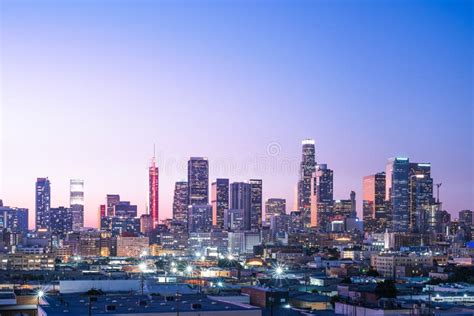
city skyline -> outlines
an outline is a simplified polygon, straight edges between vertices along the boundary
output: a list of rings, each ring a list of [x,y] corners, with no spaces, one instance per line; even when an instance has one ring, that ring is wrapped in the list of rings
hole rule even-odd
[[[107,199],[109,195],[117,194],[120,195],[123,193],[109,193],[103,196],[103,201],[94,208],[85,205],[84,212],[85,223],[84,226],[89,227],[100,227],[97,220],[99,212],[102,212],[101,207],[107,205]],[[361,177],[361,186],[360,190],[361,194],[356,197],[357,208],[357,216],[362,220],[364,217],[363,206],[364,198],[364,187],[366,178],[372,176],[379,174],[381,172],[385,173],[386,169],[378,172]],[[207,189],[209,201],[202,205],[212,205],[209,195],[212,190],[213,184],[216,180],[228,180],[232,186],[232,183],[246,183],[250,187],[253,181],[260,181],[262,180],[243,179],[238,181],[231,177],[230,179],[223,179],[219,178],[213,179],[209,178]],[[297,206],[298,195],[297,188],[299,181],[297,178],[294,192],[289,204],[287,212],[299,210]],[[264,188],[263,193],[262,207],[260,219],[265,219],[265,214],[263,204],[270,199],[277,199],[282,198],[266,192]],[[36,215],[35,208],[30,208],[23,206],[17,206],[29,209],[29,228],[35,228],[35,223]],[[171,204],[171,209],[159,218],[160,222],[164,220],[173,218],[173,203],[176,197],[173,193]],[[53,204],[55,194],[51,193],[48,202],[52,205],[48,208],[52,208],[68,207],[73,204]],[[47,180],[49,192],[54,192],[54,188],[53,183],[49,177],[38,177],[35,182]],[[443,208],[453,215],[453,218],[457,218],[458,212],[470,208],[464,208],[457,210],[451,210],[447,209],[441,195],[440,201],[443,203]],[[210,166],[212,160],[201,157],[189,157],[189,162],[199,159],[205,159],[200,161],[207,162],[208,169],[213,167]],[[149,207],[145,202],[143,211],[138,208],[137,215],[150,214]],[[84,200],[84,191],[87,196],[87,191],[83,189],[84,180],[69,179],[71,184],[74,181],[81,181],[82,195],[81,199]],[[389,165],[393,159],[403,160],[408,159],[403,157],[393,157],[386,160]],[[346,194],[346,196],[334,196],[333,200],[342,200],[350,194]],[[327,163],[317,164],[318,168],[327,168]],[[425,165],[431,167],[431,163],[414,163],[414,165]],[[305,139],[301,143],[302,150],[309,139]],[[333,191],[336,191],[338,184],[334,179],[334,185]],[[179,183],[188,183],[183,180],[176,180],[175,185]],[[272,156],[272,148],[266,148],[269,150],[268,155]],[[432,189],[432,196],[436,197],[435,189]],[[4,201],[4,204],[8,206],[16,206],[18,205],[9,204]],[[88,225],[87,218],[90,218],[91,225]],[[296,164],[296,169],[300,168],[300,164]],[[295,169],[290,167],[286,172]],[[348,193],[352,193],[359,190],[352,190]],[[289,166],[282,162],[285,168]],[[135,204],[139,204],[132,200],[131,202]],[[159,163],[155,166],[159,169]],[[176,186],[172,189],[176,191]],[[228,194],[231,194],[231,188]],[[270,144],[275,146],[275,143]],[[158,201],[161,201],[161,196]]]
[[[285,2],[268,7],[263,4],[220,4],[182,7],[178,4],[166,4],[158,9],[153,3],[144,2],[137,6],[123,1],[112,6],[74,2],[70,7],[53,1],[42,4],[2,1],[2,71],[0,171],[0,196],[5,205],[28,208],[30,227],[34,221],[35,197],[34,183],[38,177],[48,177],[51,182],[51,207],[69,206],[69,180],[84,179],[85,226],[97,226],[97,210],[105,201],[106,194],[116,194],[138,206],[138,213],[143,214],[148,204],[148,168],[154,142],[157,147],[157,162],[160,174],[159,219],[171,217],[174,183],[186,177],[189,156],[209,157],[209,186],[217,178],[228,178],[233,182],[263,179],[263,198],[286,198],[288,211],[293,209],[301,155],[300,140],[313,137],[316,142],[316,161],[326,163],[334,172],[334,199],[346,199],[352,189],[356,192],[358,213],[361,218],[362,177],[384,171],[387,158],[400,156],[432,164],[432,179],[442,183],[441,200],[445,209],[455,216],[462,209],[473,209],[473,152],[471,40],[469,5],[464,2],[417,2],[391,5],[368,3],[302,3],[292,6]],[[336,18],[347,23],[335,23],[326,13],[337,12]]]

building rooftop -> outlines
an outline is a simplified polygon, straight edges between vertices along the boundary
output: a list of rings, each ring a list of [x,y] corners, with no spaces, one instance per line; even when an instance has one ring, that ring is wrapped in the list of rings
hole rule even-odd
[[[116,315],[131,314],[152,315],[162,313],[176,312],[178,307],[180,312],[213,311],[213,312],[232,311],[258,310],[259,308],[242,304],[234,304],[226,302],[212,300],[204,295],[181,295],[177,303],[174,296],[165,297],[161,296],[133,295],[103,295],[101,296],[95,296],[97,300],[92,302],[92,312],[94,315],[101,314]],[[86,295],[70,294],[71,295],[49,296],[44,298],[48,305],[42,303],[40,307],[44,314],[49,316],[54,315],[62,315],[66,314],[73,315],[87,315],[89,308],[89,299]]]

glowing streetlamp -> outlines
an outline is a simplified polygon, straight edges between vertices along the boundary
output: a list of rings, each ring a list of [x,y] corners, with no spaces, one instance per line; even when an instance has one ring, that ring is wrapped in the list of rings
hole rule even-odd
[[[141,272],[141,295],[145,294],[144,293],[144,272],[146,271],[147,267],[146,263],[143,262],[139,264],[139,268]]]
[[[41,299],[43,298],[45,294],[43,290],[39,290],[37,293],[37,304],[38,306],[40,302],[40,298]]]
[[[282,268],[278,266],[278,267],[275,268],[275,273],[277,277],[279,277],[283,274],[283,270]]]
[[[191,265],[187,265],[189,266],[186,266],[185,270],[189,276],[190,275],[191,275],[193,271],[193,267]]]

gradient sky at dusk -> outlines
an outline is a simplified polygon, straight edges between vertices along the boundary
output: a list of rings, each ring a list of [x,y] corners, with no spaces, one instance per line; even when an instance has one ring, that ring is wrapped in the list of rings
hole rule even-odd
[[[431,162],[434,182],[442,182],[441,197],[446,209],[457,216],[459,209],[474,208],[474,166],[472,77],[473,27],[471,1],[135,1],[24,1],[2,0],[1,5],[1,140],[0,197],[6,205],[30,208],[30,224],[34,222],[34,184],[36,177],[48,176],[52,184],[52,206],[69,205],[69,178],[85,179],[86,225],[96,226],[98,205],[104,203],[106,193],[116,193],[138,205],[140,214],[145,211],[148,181],[146,168],[156,143],[160,175],[160,217],[170,216],[174,181],[186,177],[186,161],[189,156],[207,156],[210,160],[210,178],[230,177],[231,182],[261,177],[264,182],[264,197],[287,197],[290,210],[293,203],[302,138],[316,139],[317,162],[328,163],[335,176],[335,198],[348,198],[349,190],[356,190],[360,202],[363,176],[384,170],[387,158],[398,155],[405,156],[416,162]]]

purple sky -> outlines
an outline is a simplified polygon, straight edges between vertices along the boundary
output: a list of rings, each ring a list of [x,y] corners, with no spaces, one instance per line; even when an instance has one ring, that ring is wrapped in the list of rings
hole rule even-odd
[[[106,193],[119,193],[123,198],[139,205],[139,213],[144,212],[147,198],[147,166],[156,142],[160,172],[160,216],[170,216],[174,181],[186,178],[186,162],[189,156],[209,156],[211,179],[229,176],[232,182],[262,177],[264,184],[264,198],[285,197],[292,209],[302,138],[316,139],[317,161],[328,164],[335,174],[335,198],[348,198],[350,190],[356,190],[360,202],[363,176],[384,170],[387,157],[401,155],[417,162],[431,162],[434,181],[443,183],[441,197],[447,210],[456,215],[459,210],[474,207],[472,68],[472,2],[468,1],[297,1],[237,2],[219,1],[1,1],[1,141],[0,196],[6,205],[30,208],[30,223],[34,222],[34,184],[36,177],[48,176],[52,184],[52,206],[69,205],[69,178],[85,179],[86,225],[96,226],[98,205],[104,203]]]

